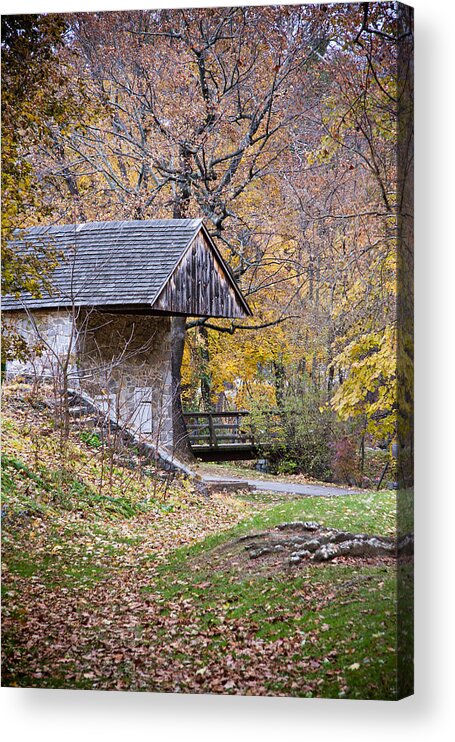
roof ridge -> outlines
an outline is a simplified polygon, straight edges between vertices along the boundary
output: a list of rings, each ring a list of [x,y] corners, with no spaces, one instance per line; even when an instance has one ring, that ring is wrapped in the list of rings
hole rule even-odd
[[[137,220],[113,220],[95,221],[74,223],[45,225],[41,224],[23,228],[18,228],[14,230],[13,235],[18,236],[37,231],[44,233],[52,231],[69,230],[79,231],[85,228],[101,228],[109,226],[123,227],[143,225],[149,227],[154,226],[158,227],[167,224],[172,225],[175,227],[187,225],[188,226],[192,225],[195,229],[204,221],[201,216],[196,218],[182,218],[176,219],[172,218]]]

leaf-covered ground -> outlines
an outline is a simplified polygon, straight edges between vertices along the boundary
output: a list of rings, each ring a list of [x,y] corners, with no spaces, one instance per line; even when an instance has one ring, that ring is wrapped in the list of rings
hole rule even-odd
[[[257,501],[255,496],[198,495],[184,482],[165,483],[146,465],[128,466],[117,459],[107,481],[102,448],[75,431],[63,451],[49,411],[26,390],[13,387],[6,391],[3,474],[3,685],[180,692],[373,698],[394,698],[396,661],[396,574],[394,565],[383,560],[358,563],[346,560],[326,565],[285,566],[271,571],[256,561],[253,566],[238,558],[230,546],[238,537],[291,520],[316,520],[323,525],[385,535],[395,535],[395,495],[387,492],[339,498],[307,498]]]

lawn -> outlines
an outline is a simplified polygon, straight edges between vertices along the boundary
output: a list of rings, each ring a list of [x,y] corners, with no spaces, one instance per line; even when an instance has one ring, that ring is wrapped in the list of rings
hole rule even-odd
[[[166,563],[158,567],[154,581],[143,589],[161,605],[161,615],[171,618],[181,627],[181,641],[186,668],[193,667],[193,676],[186,674],[186,690],[215,692],[252,693],[313,697],[392,698],[396,696],[395,674],[396,652],[396,576],[394,566],[383,564],[359,567],[346,564],[315,565],[269,571],[257,564],[245,565],[238,552],[227,547],[243,535],[269,529],[279,523],[294,520],[315,520],[341,529],[394,534],[394,496],[390,493],[378,495],[367,493],[353,498],[304,498],[271,507],[241,522],[233,528],[209,537],[196,545],[173,552]],[[204,677],[194,684],[194,676],[199,673]],[[193,640],[203,638],[202,647]]]
[[[40,413],[34,418],[28,413],[26,431],[16,411],[5,422],[9,432],[3,459],[3,601],[3,685],[28,687],[71,688],[316,697],[391,699],[396,698],[396,565],[390,560],[340,560],[336,563],[290,565],[249,559],[242,547],[242,537],[271,529],[284,521],[315,521],[327,527],[391,536],[395,535],[396,494],[390,492],[368,493],[332,498],[283,498],[247,493],[205,496],[195,493],[187,482],[176,480],[165,488],[156,488],[156,473],[147,470],[134,479],[129,468],[117,461],[111,489],[99,488],[102,452],[74,435],[70,441],[73,466],[64,468]]]
[[[69,511],[69,518],[27,516],[24,524],[4,529],[4,684],[39,687],[114,688],[120,689],[366,698],[394,698],[395,690],[395,569],[391,566],[314,565],[268,573],[218,558],[222,549],[240,536],[292,519],[317,519],[322,523],[380,533],[393,533],[393,500],[391,495],[362,495],[356,498],[308,498],[273,506],[238,522],[232,529],[212,527],[212,533],[200,541],[182,530],[184,546],[174,549],[169,536],[179,531],[177,522],[194,515],[194,504],[185,503],[162,518],[145,513],[127,519],[120,515],[82,520]],[[212,504],[204,503],[209,521],[218,505],[235,508],[235,499],[218,497]]]

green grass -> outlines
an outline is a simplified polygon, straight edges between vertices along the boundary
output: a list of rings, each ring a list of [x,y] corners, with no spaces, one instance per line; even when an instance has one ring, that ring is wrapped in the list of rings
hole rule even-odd
[[[19,551],[11,550],[8,554],[8,569],[11,574],[23,578],[37,578],[44,587],[51,589],[58,587],[89,587],[104,577],[107,573],[108,569],[107,565],[102,565],[94,558],[88,555],[83,556],[81,552],[72,550],[66,541],[61,547],[62,553],[53,553],[52,549],[59,545],[57,541],[49,544],[49,553],[40,553],[34,552],[31,556]]]
[[[39,475],[17,458],[2,453],[2,499],[4,515],[22,515],[45,514],[53,507],[76,512],[95,512],[108,518],[130,518],[148,509],[146,503],[134,501],[127,496],[114,496],[97,493],[93,488],[69,471],[62,468],[50,469],[43,466],[39,466]]]
[[[356,531],[394,535],[395,529],[395,512],[396,494],[392,492],[382,492],[376,493],[366,492],[357,495],[329,498],[316,497],[300,498],[276,506],[265,512],[253,517],[251,523],[253,528],[263,528],[272,527],[283,521],[304,520],[314,520],[325,526]]]
[[[201,654],[201,662],[207,656],[227,651],[228,645],[226,638],[229,626],[236,622],[249,627],[255,637],[271,642],[298,634],[302,637],[301,650],[292,657],[297,667],[300,661],[313,669],[305,672],[305,683],[312,683],[316,690],[302,694],[308,696],[391,699],[396,697],[396,665],[395,574],[393,569],[384,567],[355,568],[335,565],[309,566],[292,575],[284,572],[265,576],[261,574],[242,574],[235,570],[213,571],[210,565],[210,550],[206,550],[207,568],[195,571],[192,557],[160,567],[157,578],[148,588],[162,605],[162,615],[169,615],[175,608],[176,603],[194,607],[180,623],[183,634],[187,632],[189,642],[196,625],[200,633],[210,630],[211,640]],[[268,682],[268,691],[290,695],[301,695],[298,689],[291,688],[287,677],[276,677]]]
[[[40,582],[48,588],[73,586],[86,587],[90,586],[96,581],[102,578],[107,573],[99,565],[88,563],[78,562],[77,564],[63,563],[61,559],[49,556],[44,558],[40,561],[30,561],[26,558],[12,558],[10,561],[10,570],[12,574],[16,574],[21,577],[39,576]]]
[[[330,498],[316,497],[301,497],[266,509],[241,522],[231,529],[218,533],[190,547],[179,548],[169,557],[172,564],[177,564],[183,560],[211,549],[223,543],[251,532],[266,530],[284,522],[293,521],[315,521],[324,526],[365,533],[395,536],[396,520],[396,493],[388,491],[376,493],[367,492],[356,495]]]
[[[302,636],[301,649],[293,658],[296,668],[301,662],[311,669],[305,671],[305,682],[312,684],[314,690],[302,692],[285,677],[272,679],[266,685],[271,693],[325,697],[392,699],[396,697],[396,570],[389,566],[354,567],[338,565],[309,565],[291,573],[283,571],[270,574],[242,572],[240,568],[218,569],[212,550],[234,538],[252,532],[264,530],[284,521],[297,520],[316,520],[324,525],[372,533],[393,534],[395,519],[395,494],[382,492],[342,498],[302,498],[273,507],[242,522],[232,529],[212,536],[189,548],[181,548],[171,554],[168,562],[157,569],[156,576],[144,590],[153,594],[160,604],[163,616],[171,615],[177,605],[190,606],[185,620],[181,620],[182,631],[190,641],[196,625],[199,632],[210,632],[211,638],[199,658],[228,651],[226,629],[238,621],[251,628],[255,637],[271,642],[288,637]]]
[[[47,590],[70,589],[74,596],[83,593],[90,603],[90,590],[103,589],[114,571],[133,564],[143,597],[157,605],[162,621],[144,646],[151,657],[166,650],[169,663],[191,668],[193,678],[198,669],[224,663],[226,657],[247,651],[251,637],[253,656],[244,663],[261,661],[254,656],[255,640],[272,647],[263,681],[267,693],[300,696],[390,699],[396,698],[396,571],[391,566],[303,565],[299,568],[266,571],[243,560],[220,559],[218,547],[249,533],[267,530],[285,521],[310,520],[329,527],[381,535],[396,535],[396,492],[381,491],[331,498],[314,497],[277,499],[276,494],[254,493],[248,500],[259,507],[252,516],[193,545],[174,549],[160,566],[153,565],[139,548],[142,534],[126,525],[143,512],[143,506],[126,493],[118,497],[103,496],[67,471],[41,468],[35,472],[18,458],[8,456],[3,458],[5,503],[4,558],[11,578],[9,588],[12,606],[19,611],[13,622],[14,631],[23,624],[21,591],[27,583]],[[75,681],[67,680],[55,664],[44,677],[27,675],[27,668],[16,666],[13,684],[43,687],[93,687],[89,665],[75,667]],[[127,689],[133,681],[134,666],[118,664],[118,678]],[[287,641],[293,652],[287,657],[274,659],[274,646]],[[402,499],[405,520],[410,521],[411,498]],[[400,627],[405,641],[412,631],[409,623]],[[6,637],[6,645],[14,656],[14,636]],[[171,504],[163,503],[170,520],[174,517]],[[63,521],[55,517],[58,510],[69,515]],[[143,641],[139,622],[135,643]],[[96,628],[88,641],[96,643]],[[239,627],[244,630],[243,639],[237,639]],[[150,678],[150,690],[160,690]],[[173,648],[176,635],[182,641]]]

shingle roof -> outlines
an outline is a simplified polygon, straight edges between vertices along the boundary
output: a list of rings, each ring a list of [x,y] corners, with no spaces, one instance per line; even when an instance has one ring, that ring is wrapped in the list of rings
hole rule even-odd
[[[26,252],[35,246],[49,246],[65,255],[49,279],[53,287],[52,296],[43,291],[42,297],[34,298],[25,291],[19,299],[9,295],[3,297],[2,306],[3,310],[20,309],[25,305],[31,309],[69,306],[94,306],[122,304],[152,304],[188,246],[193,240],[201,228],[202,219],[165,219],[157,220],[97,222],[47,227],[37,227],[21,231],[14,241],[17,250]]]

